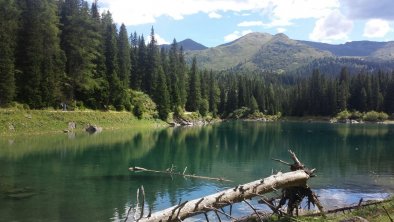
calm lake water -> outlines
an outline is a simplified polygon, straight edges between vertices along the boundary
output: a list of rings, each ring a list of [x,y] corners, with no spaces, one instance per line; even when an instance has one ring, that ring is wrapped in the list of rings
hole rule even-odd
[[[220,190],[268,176],[273,172],[288,171],[287,166],[271,160],[270,158],[279,158],[290,162],[287,151],[290,147],[306,165],[317,170],[317,177],[311,179],[309,183],[313,190],[317,192],[324,206],[331,208],[356,203],[361,199],[382,199],[394,193],[394,125],[348,125],[317,123],[271,123],[234,121],[204,127],[182,128],[175,128],[156,130],[103,132],[96,135],[89,135],[84,133],[13,138],[0,138],[0,221],[123,221],[130,204],[134,202],[137,188],[142,185],[145,187],[147,207],[156,211],[178,203],[180,199],[185,200],[197,198]],[[146,173],[130,173],[127,167],[138,166],[153,169],[168,169],[173,163],[181,173],[186,166],[188,173],[216,177],[223,177],[235,181],[230,183],[191,179]],[[237,208],[236,213],[241,214],[251,210],[241,204]]]

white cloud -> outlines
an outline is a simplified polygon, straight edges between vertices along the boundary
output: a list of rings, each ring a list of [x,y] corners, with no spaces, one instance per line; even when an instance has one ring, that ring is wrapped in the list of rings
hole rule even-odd
[[[309,36],[310,39],[314,41],[331,42],[337,40],[348,40],[348,35],[351,31],[353,27],[353,22],[349,20],[336,9],[326,16],[317,20],[314,28],[312,32]]]
[[[260,12],[269,17],[269,20],[274,21],[271,25],[274,26],[279,22],[282,27],[284,23],[291,24],[290,20],[308,18],[320,18],[329,14],[331,10],[339,8],[339,0],[327,0],[323,1],[309,0],[255,0],[181,0],[165,0],[167,1],[147,0],[142,1],[136,0],[100,0],[99,4],[103,5],[104,10],[109,9],[113,14],[115,22],[120,23],[124,23],[127,25],[137,25],[141,24],[154,23],[159,16],[167,16],[176,20],[182,19],[186,16],[198,13],[205,13],[209,15],[221,15],[218,13],[233,12],[243,14],[247,14],[253,12]]]
[[[369,38],[380,38],[384,37],[391,31],[392,31],[390,27],[389,22],[384,20],[378,19],[372,19],[368,21],[367,21],[364,28],[363,36]]]
[[[211,12],[208,14],[209,18],[218,19],[222,18],[222,15],[219,14],[215,12]]]
[[[277,33],[282,33],[286,32],[286,29],[282,27],[280,27],[276,29],[277,31]]]
[[[235,40],[243,36],[253,32],[252,30],[246,30],[242,31],[234,31],[234,32],[230,34],[225,36],[224,38],[225,42],[230,42]]]
[[[263,22],[261,21],[244,21],[240,23],[236,26],[242,27],[246,27],[259,26],[263,26]]]
[[[156,33],[155,34],[155,38],[157,42],[158,45],[169,44],[171,43],[160,36]]]

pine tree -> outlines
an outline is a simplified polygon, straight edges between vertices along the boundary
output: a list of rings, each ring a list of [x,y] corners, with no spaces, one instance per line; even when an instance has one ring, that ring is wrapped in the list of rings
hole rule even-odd
[[[60,78],[62,73],[64,57],[59,45],[59,36],[60,32],[58,28],[57,6],[54,2],[49,0],[37,1],[22,0],[18,3],[22,11],[21,18],[21,30],[19,34],[17,58],[17,66],[21,73],[17,78],[18,88],[18,98],[20,102],[27,103],[30,107],[37,108],[46,107],[54,104],[60,100]]]
[[[338,107],[339,111],[342,111],[347,109],[348,107],[348,100],[350,96],[349,87],[350,82],[349,77],[350,79],[348,70],[345,66],[341,71],[339,80],[338,93]]]
[[[13,101],[16,92],[15,77],[14,75],[15,71],[15,57],[16,37],[18,25],[19,10],[18,10],[14,0],[0,0],[0,66],[0,106],[5,105]]]
[[[232,87],[231,85],[227,96],[226,107],[226,111],[225,109],[226,114],[230,114],[231,113],[238,108],[238,102],[237,87],[235,83],[233,83]]]
[[[215,118],[218,113],[219,94],[220,94],[219,88],[216,80],[214,75],[212,71],[210,72],[209,81],[209,93],[208,91],[209,110],[213,115]]]
[[[168,118],[168,115],[170,111],[170,97],[167,86],[166,79],[164,72],[161,66],[158,69],[157,77],[158,75],[157,82],[156,93],[155,98],[156,96],[155,103],[156,101],[159,117],[160,119],[165,120]]]
[[[145,43],[144,37],[143,35],[139,37],[138,41],[138,45],[137,60],[136,71],[133,79],[132,80],[133,85],[135,85],[135,88],[133,89],[140,90],[147,92],[146,91],[143,87],[143,79],[145,78],[147,59],[147,51]]]
[[[148,43],[146,62],[147,60],[144,76],[142,80],[142,86],[143,91],[147,93],[148,95],[152,95],[153,93],[154,87],[153,83],[155,82],[155,74],[159,64],[158,53],[157,41],[156,40],[154,30],[152,26],[151,30],[150,39],[149,45]]]
[[[192,65],[190,71],[189,89],[187,102],[186,105],[186,110],[191,111],[197,111],[199,107],[201,98],[200,89],[200,80],[199,71],[198,73],[196,58],[193,58]]]
[[[129,82],[131,69],[130,52],[130,45],[129,43],[127,30],[125,25],[123,23],[120,28],[119,36],[118,40],[119,68],[119,77],[122,83],[125,87],[129,87]]]
[[[61,5],[61,16],[60,20],[62,25],[61,40],[61,47],[65,53],[67,59],[65,67],[66,79],[64,82],[64,89],[65,99],[69,101],[78,100],[87,102],[89,107],[96,108],[101,108],[108,103],[109,96],[108,83],[106,76],[106,71],[104,53],[104,47],[103,30],[100,18],[98,14],[97,4],[93,4],[90,10],[86,2],[81,0],[65,0]]]
[[[171,45],[169,53],[169,69],[168,71],[170,79],[169,84],[169,89],[171,97],[171,106],[175,109],[178,107],[183,108],[182,106],[180,93],[179,84],[179,70],[180,66],[179,63],[179,59],[178,46],[176,40],[174,39],[172,44]]]
[[[180,106],[184,108],[186,104],[187,98],[187,87],[185,86],[188,86],[187,72],[186,63],[184,57],[183,47],[180,47],[178,57],[178,64],[177,72],[178,78],[178,86],[180,98],[180,103],[179,101]]]
[[[257,101],[253,95],[251,98],[251,102],[250,107],[251,113],[255,113],[255,112],[259,111]]]
[[[130,57],[131,66],[130,75],[129,74],[130,78],[129,83],[130,88],[134,89],[138,89],[140,84],[137,80],[138,78],[138,54],[138,37],[136,32],[133,33],[135,34],[131,34],[130,37],[131,42]]]

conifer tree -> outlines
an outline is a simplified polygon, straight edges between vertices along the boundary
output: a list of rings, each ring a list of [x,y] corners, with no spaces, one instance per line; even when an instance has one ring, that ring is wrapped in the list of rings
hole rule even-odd
[[[159,116],[160,119],[165,120],[166,120],[170,111],[170,97],[167,86],[166,79],[164,72],[161,66],[159,66],[157,74],[158,77],[157,80],[156,94],[155,97],[156,97],[155,102],[156,102]]]
[[[142,80],[142,84],[143,90],[144,91],[149,95],[153,94],[155,78],[156,69],[157,69],[159,64],[158,57],[159,53],[157,45],[157,39],[156,41],[154,30],[152,26],[151,30],[150,39],[147,50],[147,58],[146,56],[147,61],[144,75]]]
[[[187,88],[188,84],[187,73],[186,63],[184,57],[183,47],[181,46],[178,53],[178,66],[177,70],[178,78],[178,86],[180,98],[180,106],[184,108],[187,100]]]
[[[138,66],[138,37],[136,32],[133,33],[135,34],[131,34],[130,37],[131,45],[130,54],[130,58],[131,68],[129,78],[130,76],[129,84],[130,88],[134,89],[138,89],[140,84],[137,80]]]
[[[196,59],[194,56],[192,63],[192,65],[190,71],[189,88],[188,97],[186,105],[186,110],[191,111],[197,111],[199,107],[200,103],[201,96],[200,91],[200,79],[199,72],[198,72]]]
[[[65,0],[61,5],[60,21],[62,25],[61,40],[61,47],[65,53],[66,57],[66,66],[65,64],[66,79],[64,82],[64,89],[65,99],[69,101],[76,100],[81,100],[87,102],[93,108],[100,108],[106,104],[109,96],[108,87],[108,82],[106,78],[103,31],[100,17],[98,14],[97,4],[93,4],[90,10],[86,2],[81,0]]]
[[[210,71],[209,80],[209,90],[208,94],[209,110],[215,117],[218,113],[218,109],[219,97],[220,93],[218,85],[212,70]]]
[[[17,60],[17,65],[21,73],[18,77],[18,96],[20,102],[27,103],[30,107],[39,108],[54,105],[60,98],[60,77],[62,73],[64,57],[59,45],[59,36],[60,32],[58,28],[57,6],[54,1],[49,0],[37,1],[22,0],[18,2],[22,11],[21,18],[21,30],[19,34]]]
[[[182,107],[180,92],[179,85],[179,71],[180,73],[179,67],[180,69],[179,61],[178,46],[176,40],[174,39],[169,51],[169,69],[168,71],[170,79],[169,86],[169,90],[171,97],[171,106],[175,109],[178,107]]]
[[[338,107],[339,111],[342,111],[347,109],[348,107],[348,100],[350,96],[349,87],[350,82],[349,77],[349,73],[347,68],[345,66],[341,71],[339,80],[338,93]]]
[[[17,6],[14,0],[0,0],[0,66],[0,106],[5,105],[13,101],[16,92],[15,77],[15,57],[16,37],[18,25],[18,19],[20,11],[17,8]]]
[[[131,69],[130,52],[130,44],[128,39],[128,35],[126,27],[123,23],[120,28],[118,41],[119,67],[119,77],[122,83],[125,87],[129,87],[129,81]]]

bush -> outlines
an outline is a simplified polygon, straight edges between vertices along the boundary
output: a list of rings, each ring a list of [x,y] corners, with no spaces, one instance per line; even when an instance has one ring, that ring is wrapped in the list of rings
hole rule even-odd
[[[363,117],[364,120],[367,121],[374,122],[383,121],[388,119],[388,115],[386,113],[382,112],[371,111],[366,113],[365,113]]]
[[[131,104],[134,106],[133,111],[135,113],[135,109],[140,109],[137,113],[141,111],[142,113],[141,119],[142,118],[154,118],[158,117],[157,107],[156,105],[150,97],[146,94],[142,92],[137,91],[129,90]],[[135,106],[141,106],[139,107],[135,108],[137,107]],[[139,119],[138,115],[136,115]]]
[[[358,111],[355,111],[350,113],[350,117],[348,118],[352,119],[359,120],[363,118],[363,113],[362,113]]]
[[[338,120],[342,120],[349,119],[351,115],[351,113],[347,110],[343,110],[345,111],[342,111],[336,115],[336,117]]]
[[[241,108],[234,110],[229,116],[229,118],[238,119],[244,118],[248,116],[251,112],[250,108],[246,107],[241,107]]]
[[[144,112],[145,112],[144,107],[141,103],[137,103],[137,105],[136,103],[133,109],[133,113],[138,119],[142,119]]]

